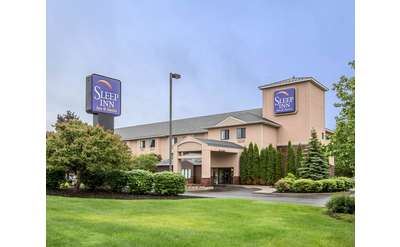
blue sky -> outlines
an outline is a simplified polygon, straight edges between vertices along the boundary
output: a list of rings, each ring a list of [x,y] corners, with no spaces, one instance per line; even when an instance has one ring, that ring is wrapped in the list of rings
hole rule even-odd
[[[194,1],[153,1],[47,0],[47,129],[51,129],[57,114],[70,110],[76,112],[82,120],[92,123],[92,115],[85,113],[85,75],[96,73],[120,79],[122,83],[122,114],[114,120],[117,127],[168,120],[168,75],[170,71],[182,74],[182,79],[174,81],[174,119],[262,107],[261,91],[256,86],[294,76],[312,76],[330,88],[342,75],[353,75],[347,63],[355,58],[354,2],[350,0],[322,1],[305,0],[301,1]],[[332,104],[338,100],[331,89],[326,95],[326,126],[332,129],[336,126],[334,118],[338,111]]]

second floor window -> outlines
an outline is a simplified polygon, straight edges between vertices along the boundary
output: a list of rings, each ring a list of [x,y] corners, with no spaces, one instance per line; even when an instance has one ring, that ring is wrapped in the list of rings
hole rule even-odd
[[[237,139],[242,139],[246,138],[246,128],[237,128]]]
[[[146,144],[145,146],[145,140],[141,140],[139,146],[140,144],[140,148],[145,148]]]
[[[221,137],[220,135],[221,140],[228,140],[229,138],[229,130],[227,129],[223,130],[221,130]]]
[[[177,137],[173,137],[172,144],[176,144],[178,141]]]
[[[151,139],[150,144],[150,148],[154,148],[155,146],[155,139]]]

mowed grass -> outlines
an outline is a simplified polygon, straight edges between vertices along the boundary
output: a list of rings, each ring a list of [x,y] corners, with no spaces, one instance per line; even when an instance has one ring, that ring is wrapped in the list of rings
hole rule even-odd
[[[333,246],[337,247],[354,246],[354,224],[341,220],[335,219],[323,213],[325,209],[308,206],[239,199],[196,199],[174,200],[119,200],[72,198],[53,196],[47,196],[47,246],[197,246],[271,246],[275,247],[316,246]]]

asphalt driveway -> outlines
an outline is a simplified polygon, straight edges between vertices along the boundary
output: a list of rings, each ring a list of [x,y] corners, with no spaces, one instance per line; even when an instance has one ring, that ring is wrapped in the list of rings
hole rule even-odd
[[[185,192],[185,195],[192,196],[204,197],[213,198],[241,198],[259,200],[271,201],[304,204],[311,205],[320,207],[324,206],[329,199],[334,193],[269,193],[262,194],[258,193],[253,192],[260,190],[255,188],[247,188],[238,186],[220,185],[215,187],[215,189],[211,191],[207,191]]]

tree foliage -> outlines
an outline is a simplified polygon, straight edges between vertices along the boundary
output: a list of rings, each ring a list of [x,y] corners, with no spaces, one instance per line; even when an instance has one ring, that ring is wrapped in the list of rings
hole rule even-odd
[[[105,130],[99,126],[94,127],[75,119],[64,122],[56,123],[57,130],[49,136],[46,141],[46,159],[48,167],[56,167],[64,169],[67,172],[71,172],[75,174],[77,180],[75,189],[79,189],[82,174],[89,172],[128,168],[131,162],[131,153],[127,145],[121,141],[120,137],[110,132]]]
[[[326,158],[325,154],[323,151],[321,142],[318,139],[315,129],[312,129],[311,133],[311,137],[307,146],[307,152],[305,157],[299,170],[299,175],[303,178],[309,178],[315,180],[323,179],[328,178],[329,174],[329,167]]]
[[[158,155],[151,153],[149,154],[144,154],[133,157],[132,164],[132,169],[138,169],[145,170],[153,172],[157,171],[156,170],[156,164],[160,162],[160,158]]]
[[[287,172],[296,175],[297,173],[296,158],[295,151],[290,141],[289,140],[287,150]]]
[[[343,176],[354,176],[355,170],[355,76],[350,77],[342,76],[338,82],[333,84],[333,90],[336,92],[336,96],[340,99],[340,103],[335,103],[335,107],[339,107],[340,112],[336,119],[336,127],[335,132],[331,137],[329,149],[335,160],[335,174]],[[354,71],[355,68],[355,62],[353,61],[349,63],[349,64]]]

